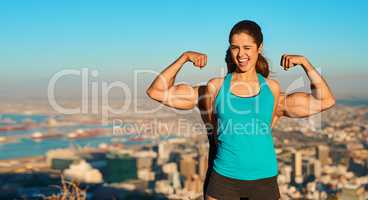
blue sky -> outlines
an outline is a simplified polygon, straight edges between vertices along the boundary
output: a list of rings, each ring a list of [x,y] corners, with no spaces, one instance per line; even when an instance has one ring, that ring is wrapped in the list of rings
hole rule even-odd
[[[161,70],[186,50],[194,50],[206,53],[209,58],[208,68],[200,71],[187,66],[179,76],[180,80],[196,83],[205,81],[218,74],[220,69],[224,69],[224,53],[228,44],[227,39],[230,28],[239,20],[250,19],[259,23],[263,30],[265,41],[265,55],[269,60],[276,75],[285,88],[292,78],[303,73],[300,68],[290,72],[283,72],[278,64],[280,57],[283,53],[303,54],[309,58],[315,66],[321,67],[322,72],[334,90],[338,97],[367,97],[368,94],[362,93],[368,73],[367,65],[364,60],[368,49],[368,25],[368,4],[365,0],[294,1],[290,0],[274,1],[269,0],[251,1],[170,1],[96,1],[86,0],[82,1],[62,0],[58,1],[34,0],[2,0],[0,4],[0,37],[1,97],[36,95],[45,95],[48,79],[55,73],[63,69],[80,69],[85,67],[98,70],[101,79],[108,81],[120,80],[129,83],[135,69]],[[70,85],[69,81],[64,81],[61,91],[67,95]],[[148,77],[147,83],[154,77]]]

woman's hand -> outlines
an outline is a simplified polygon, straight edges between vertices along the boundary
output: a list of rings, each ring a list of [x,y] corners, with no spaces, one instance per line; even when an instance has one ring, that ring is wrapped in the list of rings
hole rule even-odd
[[[182,55],[185,59],[188,63],[188,61],[192,62],[194,66],[201,68],[203,68],[207,63],[207,56],[208,55],[197,52],[191,51],[186,51],[188,52],[184,52]]]
[[[309,62],[306,57],[305,57],[301,55],[290,55],[284,54],[281,58],[280,65],[285,69],[283,70],[288,70],[288,69],[297,65],[301,65],[304,66],[309,63]]]

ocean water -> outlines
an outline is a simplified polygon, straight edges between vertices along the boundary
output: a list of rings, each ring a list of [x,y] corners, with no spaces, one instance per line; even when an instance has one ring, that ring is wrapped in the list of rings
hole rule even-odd
[[[337,104],[339,104],[351,106],[368,106],[368,99],[338,99],[337,102]]]
[[[69,140],[65,138],[43,140],[38,142],[31,139],[22,139],[16,143],[0,144],[0,159],[9,159],[23,157],[36,156],[43,155],[49,150],[60,148],[66,148],[72,146],[81,146],[79,147],[88,146],[97,147],[101,143],[111,143],[111,137],[96,137],[92,138],[77,140]]]
[[[148,140],[142,141],[132,141],[126,140],[130,137],[128,135],[124,136],[116,136],[112,135],[110,136],[101,136],[88,138],[76,139],[72,140],[65,138],[57,138],[47,139],[39,141],[35,141],[29,138],[22,138],[15,142],[9,143],[0,143],[0,160],[17,158],[24,157],[45,155],[48,150],[59,148],[67,148],[71,146],[75,146],[82,147],[87,146],[96,147],[102,143],[112,143],[113,139],[115,144],[116,141],[123,144],[127,146],[132,145],[143,144],[153,142]],[[7,114],[1,114],[1,119],[7,118],[13,120],[18,123],[31,120],[37,123],[40,123],[45,121],[50,117],[45,115],[29,115]],[[107,126],[92,124],[90,125],[76,125],[52,128],[52,131],[59,133],[66,134],[75,130],[80,129],[84,130],[88,129],[99,128],[111,128],[112,130],[112,125],[105,125]],[[19,135],[29,135],[33,133],[38,131],[46,134],[50,130],[47,128],[36,128],[29,130],[22,130],[14,131],[0,132],[0,136]],[[5,124],[0,124],[0,127],[4,125]]]
[[[14,114],[1,114],[0,112],[0,127],[7,124],[3,123],[2,124],[2,120],[7,119],[13,120],[14,122],[19,123],[25,122],[31,120],[34,122],[39,123],[43,122],[47,120],[49,116],[43,115],[32,115]],[[61,116],[56,116],[56,118],[59,118],[63,116]]]

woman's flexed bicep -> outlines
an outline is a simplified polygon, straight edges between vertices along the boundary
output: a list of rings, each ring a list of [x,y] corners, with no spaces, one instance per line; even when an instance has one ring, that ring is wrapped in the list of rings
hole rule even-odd
[[[163,104],[173,108],[180,109],[191,109],[195,107],[197,103],[198,99],[198,87],[194,87],[188,84],[175,84],[175,80],[178,73],[183,66],[187,62],[192,62],[195,67],[201,68],[205,66],[207,62],[207,56],[201,53],[189,51],[184,53],[176,60],[169,66],[160,73],[154,80],[146,91],[147,95],[151,98]]]
[[[192,109],[197,105],[198,99],[198,86],[194,87],[188,84],[177,84],[179,85],[172,86],[170,89],[166,90],[157,90],[150,92],[149,96],[153,99],[165,105],[173,108],[185,110]]]
[[[291,118],[301,118],[308,117],[315,114],[319,113],[327,109],[331,108],[334,103],[328,104],[327,104],[322,100],[316,98],[312,95],[310,93],[302,92],[296,92],[291,94],[283,96],[283,98],[279,100],[280,115],[283,116]]]

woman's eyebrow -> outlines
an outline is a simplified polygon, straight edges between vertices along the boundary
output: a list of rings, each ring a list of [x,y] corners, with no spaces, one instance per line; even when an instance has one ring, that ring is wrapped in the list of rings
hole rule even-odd
[[[234,47],[252,47],[252,45],[236,45],[232,44],[229,46]]]

